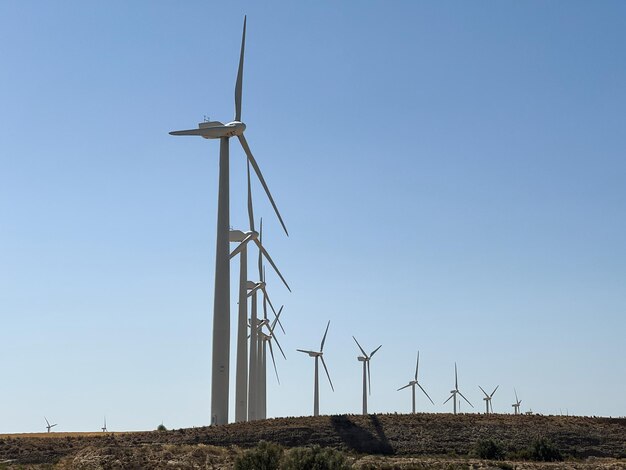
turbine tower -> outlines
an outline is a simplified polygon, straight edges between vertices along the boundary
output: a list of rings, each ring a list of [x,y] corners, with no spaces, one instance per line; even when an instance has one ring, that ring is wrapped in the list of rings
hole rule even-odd
[[[105,415],[104,420],[104,426],[101,428],[102,432],[107,432],[106,417]]]
[[[521,400],[518,399],[515,388],[514,389],[514,390],[516,401],[512,406],[514,409],[514,413],[515,415],[519,415],[520,414],[520,410]]]
[[[44,415],[44,418],[47,424],[46,427],[48,433],[52,432],[51,431],[51,427],[52,428],[58,425],[56,424],[50,424],[46,417]]]
[[[170,132],[171,135],[191,135],[220,140],[219,176],[217,228],[213,324],[211,395],[211,424],[224,424],[228,423],[229,395],[229,360],[230,338],[230,304],[229,224],[229,139],[236,136],[240,142],[249,162],[257,175],[283,228],[288,235],[286,228],[257,163],[252,154],[244,135],[246,126],[241,120],[242,90],[246,24],[246,17],[244,21],[239,64],[235,88],[235,119],[227,124],[217,121],[200,123],[197,129],[174,131]]]
[[[453,411],[456,416],[457,413],[457,395],[460,395],[473,409],[473,406],[464,396],[459,390],[458,385],[457,366],[455,362],[455,389],[450,392],[451,396],[445,401],[444,400],[444,404],[451,399],[453,399]]]
[[[415,414],[416,412],[416,407],[415,386],[417,385],[431,402],[434,406],[434,403],[430,397],[422,386],[418,381],[419,354],[418,350],[417,357],[416,366],[414,380],[411,381],[406,385],[398,389],[398,391],[402,390],[410,386],[412,387],[412,413]]]
[[[363,362],[363,378],[362,380],[363,384],[362,411],[363,415],[367,415],[367,403],[368,389],[371,395],[371,385],[370,364],[370,360],[373,355],[383,346],[381,345],[373,351],[372,351],[369,357],[353,335],[353,338],[363,355],[357,357],[358,361]],[[365,380],[367,375],[367,381]]]
[[[318,363],[320,358],[324,368],[330,384],[332,390],[335,391],[326,365],[323,356],[323,349],[327,334],[330,323],[329,321],[326,328],[321,344],[319,352],[314,351],[297,349],[297,351],[302,352],[307,354],[311,357],[315,358],[314,388],[314,416],[319,416],[319,394]]]
[[[276,365],[272,346],[272,342],[275,342],[285,360],[287,360],[283,350],[274,333],[276,323],[280,321],[280,316],[284,307],[281,306],[277,315],[271,324],[265,319],[260,323],[258,335],[261,348],[260,346],[259,383],[258,397],[259,401],[258,410],[258,419],[266,419],[267,415],[267,396],[266,367],[267,347],[268,345],[274,369],[278,383],[280,384],[280,381]],[[269,331],[269,334],[262,331],[263,326],[266,326]]]
[[[493,413],[493,409],[491,401],[492,398],[499,386],[498,384],[491,394],[487,394],[484,389],[480,386],[479,387],[486,397],[482,399],[484,400],[486,405],[486,410],[485,414]]]

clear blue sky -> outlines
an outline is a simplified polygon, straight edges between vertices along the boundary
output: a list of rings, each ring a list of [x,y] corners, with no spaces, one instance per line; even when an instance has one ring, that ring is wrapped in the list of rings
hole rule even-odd
[[[291,233],[286,239],[257,181],[254,187],[256,214],[264,216],[265,244],[294,289],[291,295],[268,273],[273,301],[285,305],[283,344],[288,360],[279,359],[280,387],[268,372],[268,414],[274,417],[312,413],[313,361],[294,350],[318,347],[326,321],[332,320],[325,352],[336,391],[321,383],[321,413],[360,412],[360,370],[352,334],[368,349],[384,344],[372,363],[371,411],[409,411],[411,393],[394,391],[411,379],[417,349],[421,352],[421,378],[436,407],[418,397],[418,409],[445,413],[456,360],[461,390],[482,412],[481,387],[501,386],[492,403],[496,412],[510,412],[516,386],[524,409],[549,414],[624,415],[626,332],[626,5],[622,2],[244,2],[2,1],[0,13],[0,432],[42,431],[44,414],[66,431],[98,429],[105,413],[111,430],[198,426],[209,423],[211,330],[216,211],[218,143],[167,135],[172,130],[194,127],[205,115],[227,122],[233,118],[233,92],[243,16],[249,15],[243,103],[248,138]],[[246,228],[244,154],[232,145],[232,226]]]

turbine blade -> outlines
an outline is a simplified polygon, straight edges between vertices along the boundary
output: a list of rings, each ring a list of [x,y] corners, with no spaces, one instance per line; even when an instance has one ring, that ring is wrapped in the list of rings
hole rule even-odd
[[[279,349],[285,360],[286,360],[286,356],[279,342],[275,336],[272,336],[272,338],[276,343]]]
[[[479,387],[486,397],[490,397],[489,396],[485,391],[479,384]]]
[[[455,361],[455,390],[459,391],[458,390],[458,384],[457,369],[457,365]]]
[[[282,281],[288,290],[291,292],[291,290],[288,284],[279,270],[271,257],[267,251],[263,246],[258,239],[255,239],[255,242],[261,252],[265,258],[270,264]]]
[[[50,424],[46,417],[44,415],[44,418],[48,426]]]
[[[371,395],[371,375],[370,366],[370,362],[368,359],[367,363],[367,367],[368,383],[368,394]]]
[[[243,134],[238,136],[238,138],[248,158],[248,159],[259,179],[281,224],[288,237],[288,232],[281,216],[265,181],[258,165],[251,152],[247,142]]]
[[[279,320],[279,318],[281,314],[284,307],[284,306],[285,305],[281,306],[277,314],[272,322],[269,326],[270,331],[272,335],[274,335],[274,331],[276,324]],[[284,329],[283,332],[284,334]]]
[[[250,163],[247,159],[247,179],[248,201],[248,213],[250,230],[254,232],[254,215],[252,199],[251,186],[250,167]]]
[[[447,403],[453,396],[453,394],[451,395],[450,396],[447,400],[443,402],[443,404]]]
[[[270,351],[270,353],[273,365],[278,383],[280,384],[280,381],[276,366],[275,359],[272,346],[272,342],[271,339],[268,343]]]
[[[421,385],[422,384],[417,383],[418,386],[428,398],[433,405],[434,405],[434,403],[430,396],[429,396],[425,390]]]
[[[249,297],[251,296],[261,288],[261,286],[260,284],[256,284],[254,288],[250,290],[247,294],[247,297]]]
[[[262,254],[259,250],[258,258],[258,262],[259,280],[263,281],[262,257]],[[263,226],[262,221],[262,217],[260,220],[260,230],[259,235],[260,241],[262,244],[262,228]]]
[[[267,322],[267,295],[265,295],[265,289],[263,289],[264,296],[263,297],[263,318],[265,321],[266,324]]]
[[[320,356],[320,358],[324,368],[330,384],[331,386],[331,388],[334,392],[334,387],[331,379],[325,362],[323,356]]]
[[[518,399],[515,388],[514,389],[516,400],[517,403]]]
[[[322,340],[320,349],[320,353],[323,352],[323,349],[327,334],[330,322],[330,320],[329,319],[327,326]]]
[[[369,357],[371,358],[382,346],[381,344],[378,348],[377,348],[372,352],[371,353]]]
[[[367,355],[364,350],[358,342],[354,336],[352,336],[354,340],[364,356],[367,357]]]
[[[264,295],[264,299],[266,299],[268,304],[269,304],[271,309],[275,316],[277,316],[277,313],[270,299],[266,289],[262,287],[262,291]],[[279,322],[280,324],[280,321]]]
[[[466,398],[466,396],[465,398],[459,390],[458,393],[458,394],[473,408],[473,406]]]
[[[235,121],[241,121],[242,88],[243,73],[244,59],[245,41],[246,29],[246,16],[244,16],[244,20],[242,40],[240,56],[238,71],[236,82],[235,91]]]
[[[310,353],[316,353],[313,351],[307,350],[297,349],[297,351],[309,354]]]
[[[249,235],[243,239],[239,244],[231,253],[229,257],[231,259],[241,252],[252,237],[252,235]]]
[[[417,357],[416,366],[415,375],[415,379],[413,380],[417,381],[418,380],[418,376],[419,358],[419,352],[418,350]]]
[[[493,397],[493,396],[499,387],[499,385],[497,385],[496,388],[495,388],[490,396],[490,398]]]
[[[396,390],[399,391],[411,386],[411,383],[408,383],[408,384]]]

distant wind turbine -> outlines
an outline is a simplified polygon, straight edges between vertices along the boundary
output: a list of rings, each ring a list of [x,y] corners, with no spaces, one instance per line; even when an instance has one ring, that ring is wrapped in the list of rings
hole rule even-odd
[[[451,391],[451,395],[444,403],[444,404],[447,402],[451,399],[453,399],[453,410],[454,414],[457,414],[457,395],[460,395],[473,409],[473,406],[459,390],[458,385],[457,366],[455,362],[455,389]]]
[[[276,325],[280,320],[280,316],[284,307],[282,305],[271,324],[266,318],[260,322],[258,326],[259,350],[258,385],[258,419],[266,419],[267,415],[267,366],[266,362],[267,352],[267,346],[269,346],[270,353],[278,383],[280,384],[280,380],[278,374],[273,351],[272,342],[275,342],[284,358],[286,360],[285,354],[276,337],[274,332]],[[262,331],[264,326],[268,328],[269,334]]]
[[[520,413],[520,406],[522,401],[518,399],[518,397],[515,388],[514,389],[514,390],[516,401],[512,406],[514,409],[514,413],[515,415],[519,415]]]
[[[358,361],[363,362],[363,377],[362,381],[363,383],[362,412],[365,416],[367,413],[367,401],[368,389],[371,395],[371,385],[370,364],[370,360],[373,355],[383,346],[381,345],[373,351],[372,351],[369,357],[353,335],[353,338],[363,355],[357,357]],[[366,374],[367,376],[367,382],[366,379]]]
[[[58,425],[56,424],[52,424],[52,426],[44,415],[45,422],[46,420],[47,426],[46,424],[47,432],[49,433],[51,432],[51,428],[52,428]]]
[[[100,429],[104,432],[107,432],[106,417],[105,415],[104,420],[104,426]]]
[[[415,386],[417,385],[431,402],[434,406],[434,403],[430,397],[418,381],[419,354],[418,350],[414,380],[411,381],[406,385],[398,389],[398,391],[402,390],[410,386],[412,387],[412,413],[416,413],[416,407]]]
[[[491,394],[488,394],[480,385],[479,387],[486,397],[482,399],[484,400],[486,404],[486,414],[493,413],[493,409],[491,401],[493,396],[498,388],[499,386],[498,384]]]
[[[326,365],[323,356],[323,349],[327,334],[330,323],[329,321],[326,328],[324,335],[321,342],[320,351],[318,352],[314,351],[297,349],[297,351],[302,352],[307,354],[311,357],[315,358],[314,392],[314,416],[319,416],[319,390],[318,367],[318,363],[320,358],[321,360],[330,384],[332,390],[335,391]]]

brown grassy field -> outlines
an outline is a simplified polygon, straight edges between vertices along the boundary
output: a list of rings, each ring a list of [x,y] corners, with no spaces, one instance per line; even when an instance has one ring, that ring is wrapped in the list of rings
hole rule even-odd
[[[499,441],[511,452],[527,448],[536,437],[548,437],[569,459],[566,464],[540,464],[528,462],[512,462],[510,468],[542,468],[547,465],[557,468],[626,468],[626,418],[543,416],[421,414],[411,415],[386,414],[365,416],[351,415],[273,419],[262,421],[201,428],[162,431],[118,433],[56,433],[7,435],[0,437],[0,468],[19,468],[25,465],[37,468],[229,468],[240,450],[256,445],[261,439],[290,447],[317,444],[342,450],[352,456],[355,468],[458,468],[497,468],[491,463],[469,458],[477,440],[490,438]]]

